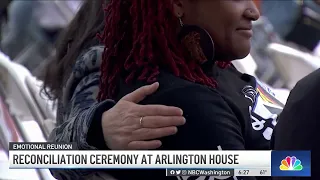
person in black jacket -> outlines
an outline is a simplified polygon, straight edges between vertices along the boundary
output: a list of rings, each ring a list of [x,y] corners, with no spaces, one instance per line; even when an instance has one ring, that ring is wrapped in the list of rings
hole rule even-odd
[[[162,138],[162,150],[215,150],[222,149],[235,150],[270,149],[269,142],[275,122],[267,110],[261,120],[255,113],[255,103],[259,100],[255,89],[256,85],[254,78],[248,75],[238,75],[234,67],[228,67],[231,60],[243,58],[248,55],[250,48],[250,37],[252,36],[251,23],[259,18],[259,13],[252,1],[191,1],[187,0],[167,1],[159,1],[153,2],[136,0],[131,2],[125,1],[111,1],[106,9],[105,26],[103,33],[99,36],[105,46],[105,50],[102,56],[100,83],[100,89],[98,99],[101,103],[108,98],[117,100],[137,88],[155,81],[159,81],[160,87],[158,91],[140,103],[145,104],[160,104],[179,107],[183,110],[186,124],[178,128],[179,132],[175,135]],[[165,179],[163,171],[122,171],[109,172],[117,179]],[[98,145],[103,144],[102,132],[98,136],[97,131],[102,129],[100,123],[90,125],[91,130],[97,133],[88,135],[88,142],[95,147],[106,148]],[[148,120],[149,116],[140,116],[140,123],[141,131],[148,126],[143,123]],[[224,82],[217,83],[217,79],[226,78]],[[231,88],[225,92],[223,86]]]

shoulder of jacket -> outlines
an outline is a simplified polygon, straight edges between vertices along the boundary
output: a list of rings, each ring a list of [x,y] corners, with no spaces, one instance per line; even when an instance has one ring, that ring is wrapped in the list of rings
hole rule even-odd
[[[94,46],[87,49],[80,54],[75,63],[72,72],[72,76],[75,77],[82,77],[86,75],[84,74],[94,70],[95,70],[100,67],[102,60],[102,56],[104,49],[104,47],[102,46]]]

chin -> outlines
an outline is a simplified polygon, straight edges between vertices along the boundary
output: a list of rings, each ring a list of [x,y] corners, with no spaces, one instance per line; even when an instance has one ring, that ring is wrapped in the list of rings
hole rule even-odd
[[[215,58],[221,61],[229,61],[242,59],[246,57],[247,57],[250,52],[251,45],[249,41],[247,42],[240,42],[240,44],[238,40],[238,43],[229,43],[231,44],[235,44],[234,46],[230,46],[223,51],[219,51],[218,48],[216,49],[215,54]],[[226,50],[227,49],[229,50]]]
[[[242,59],[248,56],[249,55],[251,46],[246,44],[241,45],[243,46],[238,46],[239,47],[234,49],[234,54],[235,56],[233,60],[240,59]],[[240,45],[240,43],[238,44]]]
[[[239,53],[239,54],[236,59],[242,59],[248,56],[250,52],[251,51],[246,51],[248,52]]]

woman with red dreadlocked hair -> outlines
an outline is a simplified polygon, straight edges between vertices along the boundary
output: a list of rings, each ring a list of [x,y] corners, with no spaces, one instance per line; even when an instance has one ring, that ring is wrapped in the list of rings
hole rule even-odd
[[[178,134],[162,138],[161,150],[215,150],[219,149],[236,150],[270,149],[270,141],[273,124],[272,120],[255,119],[265,127],[265,131],[258,130],[252,122],[250,111],[257,101],[256,80],[252,76],[237,73],[235,68],[229,66],[231,60],[243,58],[249,54],[252,22],[258,19],[259,13],[253,1],[243,0],[152,0],[111,0],[105,9],[106,14],[104,31],[99,36],[105,47],[102,58],[100,82],[100,89],[98,100],[102,101],[108,98],[118,100],[128,93],[144,85],[158,81],[161,85],[157,92],[141,102],[141,104],[160,104],[182,108],[186,120],[186,124],[178,128]],[[119,170],[110,172],[115,178],[123,180],[134,179],[170,179],[170,177],[165,177],[165,173],[160,171]],[[141,130],[148,127],[145,123],[149,116],[141,116],[139,123]],[[229,86],[228,90],[224,92],[227,88],[219,89],[220,85],[225,87]],[[90,128],[102,129],[98,126]],[[226,78],[224,82],[220,80]]]
[[[270,141],[277,115],[281,111],[283,104],[276,99],[268,88],[250,75],[240,73],[232,64],[232,60],[244,58],[249,54],[252,22],[259,18],[259,13],[252,0],[112,0],[104,6],[105,14],[104,27],[98,37],[104,46],[95,45],[83,52],[76,61],[71,76],[66,76],[68,80],[63,90],[62,99],[65,106],[61,125],[50,135],[53,142],[76,142],[79,149],[89,150],[96,149],[151,149],[174,150],[251,150],[270,149]],[[99,171],[57,170],[53,172],[58,179],[78,179],[91,173],[98,177],[106,172],[119,180],[139,179],[144,180],[176,179],[176,177],[165,177],[164,171],[148,170],[115,170]],[[231,177],[227,179],[259,179],[252,177]],[[109,98],[114,100],[118,103],[112,108]],[[97,94],[97,99],[92,99],[92,94]],[[185,119],[181,119],[182,110]],[[88,38],[83,34],[80,38]],[[153,113],[157,106],[157,114]],[[52,88],[57,91],[62,88]]]

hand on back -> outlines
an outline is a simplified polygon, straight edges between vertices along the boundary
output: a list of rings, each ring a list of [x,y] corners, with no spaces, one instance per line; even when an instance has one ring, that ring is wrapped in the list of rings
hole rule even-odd
[[[142,105],[136,104],[143,100],[144,98],[153,93],[158,89],[160,83],[155,83],[151,85],[144,86],[127,95],[120,100],[118,102],[114,107],[104,113],[102,117],[102,125],[104,137],[106,144],[110,149],[117,150],[134,149],[138,150],[145,149],[155,149],[161,147],[161,141],[157,139],[177,133],[177,126],[183,125],[185,121],[182,110],[180,108],[161,105]]]

